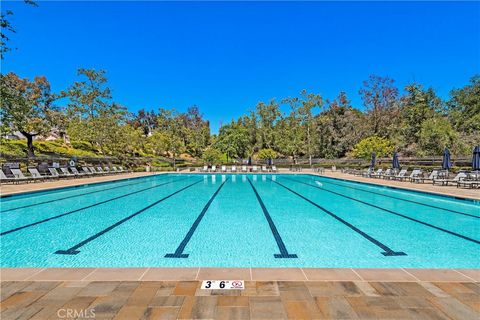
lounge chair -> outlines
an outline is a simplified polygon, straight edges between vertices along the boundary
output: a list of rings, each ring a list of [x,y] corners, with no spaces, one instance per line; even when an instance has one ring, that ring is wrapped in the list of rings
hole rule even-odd
[[[272,165],[272,169],[271,167],[272,172],[278,172],[277,167],[274,165]]]
[[[242,172],[247,172],[247,166],[246,165],[242,165],[242,170],[241,168]]]
[[[82,167],[82,170],[85,175],[89,175],[90,176],[94,175],[94,173],[86,167]]]
[[[221,172],[227,172],[227,167],[224,165],[222,165],[221,168]]]
[[[110,174],[113,173],[110,169],[109,167],[104,167],[103,169],[106,174]]]
[[[392,169],[389,168],[387,169],[383,172],[381,173],[380,178],[387,179],[392,175]]]
[[[88,168],[92,173],[92,174],[96,175],[100,175],[103,173],[97,172],[97,170],[93,167],[88,167]]]
[[[206,164],[205,166],[202,167],[204,168],[199,170],[202,172],[208,172],[208,167]]]
[[[82,177],[86,175],[86,173],[80,173],[77,169],[76,167],[70,167],[70,169],[74,175],[78,177]]]
[[[253,167],[252,165],[252,172],[258,172],[258,168],[255,164]]]
[[[433,180],[437,179],[438,175],[439,175],[439,171],[437,170],[433,170],[428,176],[427,178],[423,178],[422,180],[423,180],[422,182],[426,181],[424,180],[431,181],[433,182]]]
[[[449,183],[456,184],[460,181],[464,180],[467,178],[467,174],[464,172],[459,172],[453,179],[449,179],[448,177],[448,173],[445,175],[440,176],[433,180],[433,185],[435,185],[437,183],[441,184],[443,186],[448,186]]]
[[[408,177],[407,180],[411,181],[409,182],[414,182],[420,178],[421,177],[423,177],[423,171],[420,169],[414,169]]]
[[[3,170],[0,169],[0,182],[3,183],[10,182],[14,182],[15,180],[15,178],[11,178],[7,177],[3,171]]]
[[[98,166],[96,169],[96,171],[100,174],[104,175],[108,173],[104,172],[101,166]]]
[[[48,169],[50,173],[50,176],[53,178],[60,179],[58,178],[64,177],[60,175],[56,169],[57,168],[49,167]]]
[[[236,166],[232,166],[231,168],[231,172],[237,172],[237,170]]]
[[[76,175],[69,172],[68,169],[69,168],[62,168],[64,167],[60,168],[61,172],[61,175],[68,178],[75,178],[76,176]]]
[[[261,169],[262,172],[268,172],[268,170],[266,166],[262,166]]]
[[[24,175],[20,169],[14,169],[10,168],[10,169],[12,173],[14,178],[13,181],[18,183],[21,182],[27,182],[34,180],[30,178],[25,176]]]
[[[373,172],[373,169],[371,168],[369,168],[365,171],[361,172],[361,174],[360,175],[364,177],[370,177]]]
[[[380,178],[382,175],[383,169],[381,168],[379,168],[376,172],[372,172],[370,175],[371,178]]]
[[[408,171],[407,169],[402,169],[399,173],[393,176],[392,177],[393,180],[397,180],[402,181],[407,178],[409,177],[407,176],[406,175]]]
[[[216,172],[216,165],[212,165],[211,170],[211,172]]]
[[[40,181],[48,178],[50,177],[44,176],[42,176],[38,170],[39,169],[33,168],[28,168],[29,173],[30,173],[32,178],[36,181]]]

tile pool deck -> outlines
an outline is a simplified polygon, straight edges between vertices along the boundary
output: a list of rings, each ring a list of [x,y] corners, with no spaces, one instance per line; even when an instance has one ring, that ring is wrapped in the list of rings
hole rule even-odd
[[[480,319],[480,269],[352,269],[268,268],[0,268],[1,292],[1,319],[60,319],[65,309],[84,310],[95,309],[95,319],[280,319],[287,318],[302,319]],[[378,184],[476,199],[480,199],[480,190],[472,190],[364,178],[328,171],[324,176]],[[151,175],[151,173],[134,173],[121,175],[15,185],[2,185],[1,194],[9,194]],[[203,279],[236,280],[246,280],[246,290],[203,290],[198,287]]]

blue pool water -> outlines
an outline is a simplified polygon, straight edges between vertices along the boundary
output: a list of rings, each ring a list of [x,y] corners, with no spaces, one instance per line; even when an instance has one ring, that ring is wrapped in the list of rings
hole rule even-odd
[[[134,179],[1,198],[1,267],[166,267],[193,266],[228,267],[353,267],[480,268],[480,202],[458,199],[309,175],[200,175],[167,174]]]

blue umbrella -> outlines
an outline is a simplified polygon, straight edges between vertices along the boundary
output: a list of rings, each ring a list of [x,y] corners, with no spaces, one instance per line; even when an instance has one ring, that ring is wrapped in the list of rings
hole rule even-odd
[[[449,170],[452,166],[451,160],[450,153],[448,149],[449,148],[445,148],[443,156],[442,165],[442,169],[447,170]]]
[[[398,154],[397,152],[394,152],[392,162],[392,168],[396,169],[400,169],[400,165],[399,161]]]
[[[477,145],[474,149],[473,153],[472,162],[472,169],[475,170],[480,170],[480,145]]]
[[[273,163],[272,158],[268,158],[267,160],[267,164],[268,166],[272,166]]]
[[[371,162],[371,166],[369,166],[373,169],[375,167],[376,161],[376,154],[374,151],[372,154]]]
[[[250,166],[252,165],[252,158],[249,156],[247,164]]]

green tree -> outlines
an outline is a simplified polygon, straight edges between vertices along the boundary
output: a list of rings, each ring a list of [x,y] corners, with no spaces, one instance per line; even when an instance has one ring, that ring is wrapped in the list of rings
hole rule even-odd
[[[202,159],[206,165],[217,165],[221,163],[221,158],[222,160],[223,155],[221,151],[217,149],[212,147],[207,147],[204,151],[202,155]]]
[[[265,160],[270,159],[275,159],[277,156],[277,152],[276,152],[272,149],[260,149],[257,155],[259,159]]]
[[[314,115],[324,104],[323,99],[320,94],[315,94],[309,93],[305,90],[302,90],[301,95],[302,97],[301,106],[298,110],[298,114],[299,116],[301,129],[304,131],[304,140],[303,144],[305,148],[305,153],[309,158],[309,164],[312,165],[312,158],[315,147],[316,142],[313,135],[316,130],[317,123]]]
[[[438,98],[432,88],[424,90],[420,84],[413,83],[405,87],[406,94],[401,98],[400,123],[397,128],[401,137],[399,144],[403,146],[404,152],[411,154],[415,153],[420,139],[420,134],[423,122],[433,117],[442,110],[442,102],[440,98]]]
[[[425,120],[422,124],[419,137],[419,143],[421,148],[420,155],[441,155],[445,147],[449,147],[455,154],[463,148],[459,145],[458,134],[446,118],[438,116]]]
[[[370,137],[363,139],[358,143],[354,147],[352,151],[351,155],[356,158],[370,159],[372,154],[375,153],[377,157],[384,157],[391,156],[394,150],[393,144],[386,138],[375,136],[370,136]]]
[[[281,114],[278,103],[274,100],[272,100],[267,104],[261,102],[257,104],[256,109],[257,116],[258,140],[257,138],[259,148],[275,148],[275,139],[276,135],[275,128],[277,122]]]
[[[447,104],[449,117],[454,127],[460,134],[463,141],[472,145],[476,145],[480,144],[480,75],[476,75],[470,79],[470,83],[462,88],[451,91],[451,98]]]
[[[186,151],[185,145],[185,141],[183,137],[185,136],[185,128],[182,121],[181,116],[174,110],[169,110],[160,108],[158,113],[157,122],[158,130],[166,136],[165,145],[166,151],[173,159],[173,167],[176,168],[176,158],[182,153]]]
[[[34,157],[33,137],[48,133],[51,128],[54,124],[51,115],[56,109],[53,105],[55,97],[50,90],[50,85],[48,81],[45,77],[35,77],[34,81],[19,78],[15,73],[9,73],[6,75],[0,75],[0,94],[1,100],[0,119],[2,123],[13,131],[18,131],[27,138],[27,152],[29,157]]]
[[[223,152],[227,155],[227,161],[230,159],[242,157],[246,157],[249,150],[249,138],[248,131],[243,127],[239,125],[234,122],[230,123],[230,124],[222,126],[219,131],[219,134],[215,143],[214,147]]]

